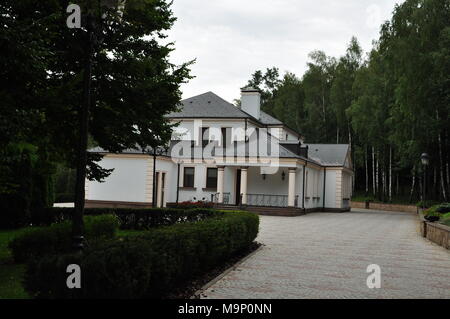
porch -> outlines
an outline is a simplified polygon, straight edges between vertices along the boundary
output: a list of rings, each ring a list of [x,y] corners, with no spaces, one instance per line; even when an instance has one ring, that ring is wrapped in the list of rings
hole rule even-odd
[[[298,173],[296,167],[278,167],[271,170],[271,171],[266,168],[257,166],[241,167],[219,166],[217,172],[217,192],[211,196],[211,201],[220,206],[249,207],[292,208],[297,208],[301,207],[301,202],[299,202],[299,180],[297,176]]]

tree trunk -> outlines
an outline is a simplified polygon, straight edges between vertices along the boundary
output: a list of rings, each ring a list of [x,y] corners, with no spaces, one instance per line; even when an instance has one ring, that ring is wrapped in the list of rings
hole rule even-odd
[[[412,180],[410,192],[410,197],[409,201],[411,204],[412,200],[414,191],[416,180],[416,173],[415,166],[413,166],[413,172],[412,170],[413,175],[412,176]]]
[[[438,134],[439,158],[440,166],[440,173],[441,189],[444,200],[445,201],[447,201],[446,190],[444,180],[444,169],[443,164],[444,164],[443,160],[442,151],[442,141],[440,131]],[[439,114],[437,109],[436,111],[436,116],[438,123],[439,121]]]
[[[376,192],[378,196],[380,194],[379,181],[379,153],[377,150],[376,157]]]
[[[422,202],[424,201],[423,194],[423,177],[421,177],[423,176],[419,177],[419,197]],[[423,202],[422,206],[426,205]]]
[[[323,116],[324,124],[325,136],[325,140],[327,140],[327,119],[326,114],[325,97],[325,86],[322,82],[322,102]]]
[[[449,154],[447,149],[446,160],[446,173],[447,187],[450,188],[450,178],[449,161]],[[446,138],[445,139],[446,142],[445,145],[449,145],[448,140],[447,130],[445,133]],[[448,188],[448,194],[450,194],[450,190]]]
[[[368,165],[368,156],[367,147],[365,147],[365,169],[366,179],[365,181],[366,183],[365,189],[366,197],[369,191],[369,182]]]
[[[399,175],[397,172],[396,177],[396,195],[399,196]]]
[[[389,202],[392,202],[392,146],[390,146],[389,161]]]
[[[435,194],[439,194],[439,191],[435,191],[437,190],[437,170],[435,165],[433,168],[433,189],[431,193],[432,193],[433,199],[435,195]]]
[[[79,113],[79,130],[77,156],[76,176],[75,197],[74,209],[72,219],[72,244],[74,249],[79,251],[83,249],[84,241],[84,226],[83,217],[85,202],[85,184],[87,169],[87,156],[88,134],[89,111],[91,103],[91,81],[92,69],[93,47],[93,42],[92,17],[88,15],[87,27],[88,43],[86,54],[86,59],[84,67],[83,82],[83,101]]]
[[[348,139],[349,137],[349,144],[351,148],[352,146],[352,136],[350,123],[348,120],[347,124],[348,128],[348,132],[349,136]]]
[[[375,150],[373,146],[372,147],[372,178],[373,194],[375,197],[376,193],[376,186],[375,163]]]
[[[446,166],[446,170],[447,186],[450,187],[450,179],[449,164],[447,160]]]

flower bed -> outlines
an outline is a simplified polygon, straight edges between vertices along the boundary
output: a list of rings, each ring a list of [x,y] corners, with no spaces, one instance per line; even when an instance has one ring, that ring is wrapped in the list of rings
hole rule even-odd
[[[424,211],[420,214],[421,222],[420,228],[422,236],[439,245],[450,250],[450,204],[446,203],[442,204],[436,205]]]

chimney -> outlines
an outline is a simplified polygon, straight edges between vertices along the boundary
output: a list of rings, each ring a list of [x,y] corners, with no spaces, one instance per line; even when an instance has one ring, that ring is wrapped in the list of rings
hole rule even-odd
[[[257,119],[259,120],[260,118],[260,111],[261,95],[259,90],[254,88],[248,87],[241,89],[241,109],[245,112]]]

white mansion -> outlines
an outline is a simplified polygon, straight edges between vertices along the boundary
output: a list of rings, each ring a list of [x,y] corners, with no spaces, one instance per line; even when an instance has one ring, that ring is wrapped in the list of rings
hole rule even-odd
[[[344,211],[349,209],[353,173],[349,145],[337,144],[304,144],[304,137],[260,109],[260,92],[254,89],[246,88],[241,90],[241,108],[234,106],[213,93],[208,92],[182,101],[179,112],[168,114],[168,119],[179,124],[173,129],[172,140],[165,150],[159,150],[155,153],[132,149],[117,154],[107,153],[98,148],[89,151],[106,154],[99,164],[106,168],[114,168],[112,174],[102,183],[86,181],[86,203],[88,207],[102,206],[149,207],[153,205],[159,207],[186,201],[213,201],[222,207],[238,205],[254,211],[284,211],[292,213],[301,213],[312,210],[329,211]]]

